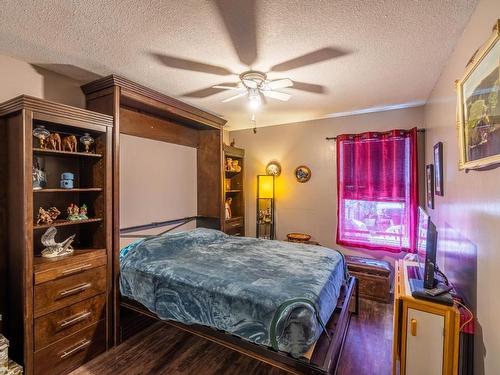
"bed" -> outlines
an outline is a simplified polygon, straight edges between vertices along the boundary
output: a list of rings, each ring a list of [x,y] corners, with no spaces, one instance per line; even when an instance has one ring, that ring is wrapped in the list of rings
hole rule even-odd
[[[310,363],[319,338],[324,335],[331,344],[332,338],[327,327],[338,305],[342,290],[346,288],[349,279],[342,253],[324,247],[242,237],[229,236],[217,230],[199,228],[194,230],[151,237],[137,241],[123,248],[120,253],[120,288],[122,296],[146,308],[153,315],[163,320],[195,327],[204,327],[205,332],[218,331],[269,351]]]

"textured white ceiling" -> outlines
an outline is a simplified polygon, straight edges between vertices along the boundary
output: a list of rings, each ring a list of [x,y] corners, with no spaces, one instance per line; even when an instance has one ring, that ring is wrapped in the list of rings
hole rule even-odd
[[[260,126],[307,120],[339,112],[347,112],[371,107],[425,101],[473,10],[478,0],[396,0],[374,1],[262,0],[256,2],[256,30],[257,58],[252,68],[265,71],[280,63],[326,47],[342,51],[342,56],[311,65],[280,72],[269,72],[270,79],[288,77],[295,81],[324,85],[327,90],[323,93],[304,92],[292,88],[283,90],[293,95],[288,103],[271,100],[257,114],[257,122]],[[118,74],[227,118],[229,130],[250,127],[250,113],[244,99],[228,103],[220,102],[231,93],[226,92],[203,98],[187,98],[184,94],[225,82],[237,82],[237,74],[224,76],[169,67],[163,65],[157,54],[169,55],[226,68],[236,74],[248,69],[238,58],[215,2],[202,0],[101,1],[95,0],[3,0],[0,9],[0,54],[10,55],[85,80],[86,71],[101,75]],[[245,30],[239,30],[244,37]]]

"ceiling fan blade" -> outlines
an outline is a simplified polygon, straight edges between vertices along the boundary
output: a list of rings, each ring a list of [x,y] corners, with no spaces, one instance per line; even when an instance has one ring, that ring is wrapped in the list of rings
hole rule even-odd
[[[270,90],[274,90],[293,86],[295,82],[287,78],[285,79],[280,79],[272,81],[266,82],[265,87],[265,89]]]
[[[259,95],[261,99],[261,102],[266,105],[267,105],[267,100],[262,91],[259,91]]]
[[[243,79],[243,83],[247,86],[245,87],[252,88],[257,88],[258,86],[257,82],[253,80],[247,79]]]
[[[219,85],[208,87],[190,92],[186,93],[182,95],[183,97],[200,98],[204,98],[227,90],[226,87],[231,87],[231,89],[236,89],[237,87],[231,85],[236,85],[235,83],[229,82],[227,83],[222,83]]]
[[[290,70],[318,63],[324,61],[328,60],[348,54],[348,52],[338,49],[330,47],[326,47],[303,55],[295,58],[276,65],[271,67],[271,71],[277,72],[281,72]]]
[[[215,3],[219,13],[223,21],[239,59],[245,65],[250,66],[254,63],[257,57],[256,22],[256,0],[250,0],[237,1],[233,0],[216,0]]]
[[[247,92],[243,92],[241,93],[240,93],[231,97],[227,98],[221,101],[224,103],[229,102],[236,99],[247,95]]]
[[[293,81],[294,85],[293,84],[293,89],[309,92],[314,93],[322,94],[327,92],[327,88],[324,86],[316,84],[307,83],[303,82]]]
[[[213,88],[225,90],[245,90],[244,88],[238,87],[229,86],[221,85],[216,85],[211,87]]]
[[[207,73],[217,75],[225,76],[233,74],[229,69],[222,67],[204,63],[168,55],[157,53],[152,53],[152,55],[164,65],[174,68],[192,71]]]
[[[274,91],[262,91],[262,94],[267,97],[283,101],[287,101],[289,100],[291,96],[290,94]]]

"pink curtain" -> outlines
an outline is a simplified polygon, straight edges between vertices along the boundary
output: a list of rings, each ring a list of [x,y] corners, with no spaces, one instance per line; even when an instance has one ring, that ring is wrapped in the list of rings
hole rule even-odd
[[[337,137],[337,174],[338,210],[337,243],[342,245],[395,252],[415,252],[418,199],[417,128],[409,130],[394,130],[382,133],[370,132],[355,135],[345,134]]]

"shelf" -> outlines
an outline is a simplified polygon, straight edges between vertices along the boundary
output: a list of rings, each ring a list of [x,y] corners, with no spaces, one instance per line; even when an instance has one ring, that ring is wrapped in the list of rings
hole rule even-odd
[[[236,189],[234,190],[226,190],[226,193],[238,193],[243,191],[240,189]]]
[[[226,177],[228,176],[233,177],[238,174],[242,172],[243,171],[237,172],[238,171],[233,171],[225,170]]]
[[[241,221],[245,218],[242,216],[234,216],[229,219],[225,219],[226,224],[227,223],[235,221]]]
[[[102,218],[90,218],[92,219],[82,220],[73,220],[75,221],[67,220],[56,220],[50,224],[39,224],[41,225],[34,224],[33,227],[34,230],[48,228],[52,226],[56,227],[74,225],[90,223],[99,222],[103,220]]]
[[[75,188],[71,189],[57,188],[45,188],[47,189],[43,189],[33,190],[33,193],[46,193],[65,192],[99,192],[103,191],[103,188]]]
[[[44,149],[37,148],[33,148],[33,153],[44,155],[42,154],[49,155],[60,156],[77,157],[81,157],[100,158],[103,156],[100,154],[93,153],[79,152],[75,152],[63,151]]]

